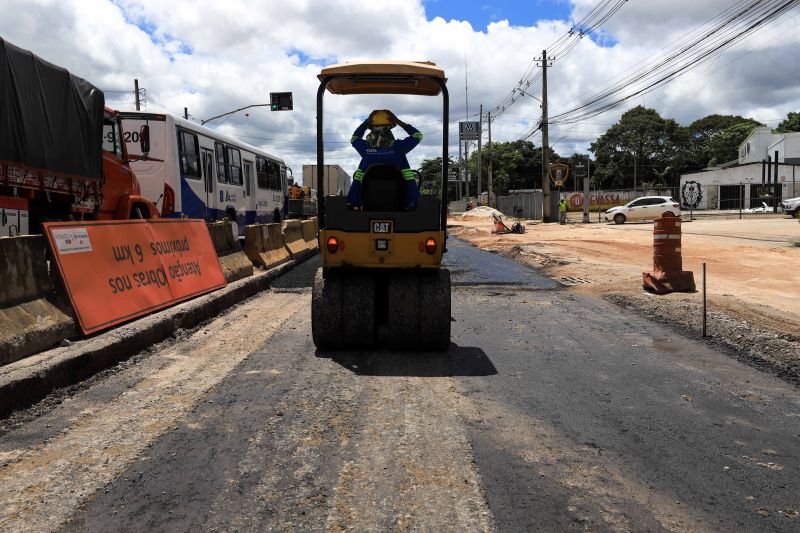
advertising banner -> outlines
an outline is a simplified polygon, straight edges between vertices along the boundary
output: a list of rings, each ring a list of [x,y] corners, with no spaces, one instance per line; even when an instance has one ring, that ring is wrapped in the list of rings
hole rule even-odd
[[[45,223],[45,231],[78,321],[84,334],[90,334],[142,315],[171,306],[178,302],[218,289],[226,285],[213,244],[204,220],[159,219],[150,221],[139,220]]]
[[[593,192],[589,195],[590,201],[590,210],[604,210],[613,207],[625,204],[635,198],[642,195],[641,192],[637,193],[634,191],[600,191],[598,192]],[[567,199],[570,212],[583,209],[583,193],[579,192],[567,192],[562,194],[567,197]]]

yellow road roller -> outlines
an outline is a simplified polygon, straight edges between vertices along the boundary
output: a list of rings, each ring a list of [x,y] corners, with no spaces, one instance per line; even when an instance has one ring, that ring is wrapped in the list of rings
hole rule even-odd
[[[349,63],[327,66],[318,76],[320,83],[317,94],[317,173],[324,170],[323,101],[326,92],[339,95],[391,94],[442,97],[442,175],[438,195],[422,194],[412,207],[405,200],[407,173],[391,164],[372,164],[361,175],[363,202],[358,206],[348,205],[348,197],[335,195],[336,191],[325,191],[323,175],[317,175],[319,242],[322,265],[317,271],[312,294],[312,329],[314,344],[321,350],[364,349],[382,348],[431,351],[447,349],[450,343],[451,299],[450,272],[441,266],[446,243],[449,99],[444,71],[433,63],[423,62],[378,61]]]

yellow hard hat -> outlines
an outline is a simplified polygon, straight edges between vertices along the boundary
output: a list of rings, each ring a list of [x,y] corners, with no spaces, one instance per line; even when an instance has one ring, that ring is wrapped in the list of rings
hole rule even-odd
[[[387,110],[375,110],[371,115],[370,126],[390,126],[394,127],[395,124],[391,121],[390,116],[390,112]]]

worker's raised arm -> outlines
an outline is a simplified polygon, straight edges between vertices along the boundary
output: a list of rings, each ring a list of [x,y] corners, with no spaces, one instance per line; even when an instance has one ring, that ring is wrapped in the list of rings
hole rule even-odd
[[[418,130],[409,124],[403,122],[398,119],[396,123],[404,129],[409,136],[404,139],[395,142],[395,148],[402,153],[407,153],[420,143],[424,135]]]
[[[359,125],[353,133],[350,141],[352,145],[362,157],[366,154],[366,149],[368,146],[366,142],[363,138],[363,136],[369,126],[369,118]]]

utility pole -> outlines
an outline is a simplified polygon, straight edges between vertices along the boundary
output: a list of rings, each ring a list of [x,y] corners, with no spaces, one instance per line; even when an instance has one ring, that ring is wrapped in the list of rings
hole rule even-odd
[[[589,156],[587,156],[587,168],[586,175],[584,181],[584,185],[583,220],[584,223],[589,223],[590,221],[589,217],[590,201],[590,169],[591,161]]]
[[[188,120],[189,116],[188,112],[188,108],[186,107],[184,107],[184,119]]]
[[[457,180],[457,201],[461,202],[462,196],[462,179],[464,170],[463,166],[462,153],[462,144],[460,138],[458,143],[459,151],[459,164]]]
[[[490,152],[489,151],[488,170],[488,183],[487,202],[490,207],[495,207],[495,204],[493,200],[493,161],[491,149],[491,111],[488,114],[488,145]]]
[[[466,195],[467,201],[469,198],[469,180],[468,163],[469,159],[468,150],[468,141],[464,140],[464,171]],[[465,48],[464,54],[465,74],[465,121],[469,121],[468,84],[468,74],[467,53]]]
[[[469,166],[469,156],[468,147],[469,141],[464,140],[464,164],[465,186],[465,191],[466,199],[469,200],[469,183],[470,179]]]
[[[477,191],[476,195],[479,203],[480,200],[482,184],[482,161],[481,157],[482,143],[482,134],[483,116],[482,109],[483,107],[481,103],[479,114],[478,142],[477,162],[478,166],[477,185]]]
[[[774,182],[772,196],[773,194],[773,212],[777,214],[779,193],[783,191],[779,188],[783,186],[778,182],[779,168],[779,151],[775,150],[774,155],[775,153],[774,164],[775,162],[774,177]]]
[[[140,94],[138,78],[134,80],[135,92],[135,106],[137,111],[140,111]]]
[[[546,50],[544,50],[540,60],[542,69],[542,118],[541,122],[542,136],[542,180],[543,202],[543,220],[546,222],[555,222],[554,214],[558,214],[558,198],[551,193],[549,178],[549,144],[548,121],[547,84],[547,77],[548,59]]]

